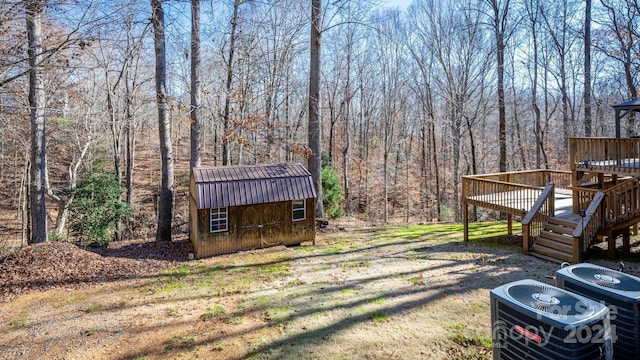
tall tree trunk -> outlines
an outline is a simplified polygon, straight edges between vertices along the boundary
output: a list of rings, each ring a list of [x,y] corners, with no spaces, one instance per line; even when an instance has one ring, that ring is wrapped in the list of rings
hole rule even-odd
[[[191,12],[192,16],[191,27],[191,84],[190,133],[190,168],[201,166],[201,129],[199,119],[199,112],[201,97],[200,64],[200,0],[191,0]]]
[[[531,92],[531,103],[534,113],[535,118],[534,123],[535,128],[534,132],[536,144],[536,168],[540,170],[542,162],[542,154],[544,145],[542,141],[541,112],[537,102],[538,72],[538,49],[537,34],[538,12],[537,4],[535,9],[529,6],[535,6],[529,2],[527,9],[530,22],[532,38],[532,57],[533,55],[531,81],[532,79]]]
[[[30,121],[31,127],[31,150],[30,173],[30,218],[31,227],[29,243],[38,243],[47,241],[46,182],[46,148],[45,125],[45,95],[42,64],[43,58],[42,21],[42,13],[47,2],[46,0],[30,0],[25,2],[27,35],[28,35],[29,90]]]
[[[231,165],[229,138],[230,124],[230,110],[231,94],[233,79],[233,73],[234,69],[233,65],[235,48],[236,33],[238,18],[238,9],[240,4],[240,0],[235,0],[234,2],[233,15],[231,23],[231,35],[229,47],[229,52],[227,62],[227,75],[226,84],[225,103],[223,117],[222,151],[222,165]]]
[[[154,37],[156,64],[155,83],[156,81],[156,97],[158,112],[158,117],[161,163],[161,189],[159,199],[157,228],[156,241],[171,241],[171,229],[173,206],[174,178],[173,158],[169,117],[166,90],[166,64],[165,31],[164,15],[161,0],[151,0],[152,12],[153,10],[152,20],[154,31]]]
[[[125,149],[126,163],[126,173],[125,177],[126,185],[126,191],[125,200],[127,204],[131,206],[132,202],[133,180],[133,176],[135,156],[135,130],[133,122],[133,115],[131,110],[132,102],[131,89],[127,78],[125,82],[126,94],[126,118],[125,137],[126,145]]]
[[[505,48],[504,39],[506,22],[509,5],[509,0],[506,0],[502,10],[498,0],[491,0],[491,5],[493,10],[494,32],[496,44],[497,76],[498,111],[499,117],[499,171],[504,173],[507,169],[506,138],[506,110],[505,101],[504,78],[504,52]]]
[[[583,92],[584,100],[584,126],[585,136],[589,137],[592,136],[592,125],[591,102],[591,91],[590,87],[591,83],[591,18],[592,0],[585,0],[585,17],[584,40],[584,94]]]
[[[408,224],[410,218],[411,212],[411,201],[410,170],[410,166],[412,150],[412,144],[413,136],[409,135],[408,138],[408,142],[409,142],[405,157],[406,157],[406,170],[405,199],[406,203],[405,204],[406,208],[405,217],[405,224]]]
[[[440,183],[438,155],[436,139],[435,130],[435,119],[432,118],[429,123],[430,129],[429,133],[431,134],[431,142],[433,166],[434,172],[435,184],[436,214],[436,218],[438,222],[441,220],[441,196],[440,191],[441,187]]]
[[[319,110],[320,82],[321,50],[322,0],[312,0],[311,19],[310,54],[309,96],[308,144],[311,151],[311,155],[308,160],[308,166],[317,195],[317,199],[315,212],[315,216],[319,218],[323,218],[323,195],[321,177],[321,123]]]
[[[352,96],[351,91],[351,41],[349,41],[347,52],[347,66],[346,73],[345,96],[345,109],[344,113],[345,127],[345,146],[342,153],[343,155],[343,182],[345,206],[345,212],[348,216],[351,213],[349,183],[349,153],[351,144],[350,121],[350,116],[351,100]]]

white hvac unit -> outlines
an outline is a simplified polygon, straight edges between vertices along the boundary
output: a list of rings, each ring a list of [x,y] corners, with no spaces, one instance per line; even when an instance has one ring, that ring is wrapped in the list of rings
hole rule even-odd
[[[640,359],[640,278],[618,271],[587,263],[582,263],[562,268],[556,272],[556,286],[574,292],[603,303],[609,307],[612,330],[615,336],[613,340],[614,358],[619,359]]]
[[[529,359],[547,359],[551,360],[566,359],[611,359],[611,343],[609,317],[609,311],[606,306],[582,296],[533,280],[520,280],[497,287],[490,292],[491,306],[493,353],[494,360]]]

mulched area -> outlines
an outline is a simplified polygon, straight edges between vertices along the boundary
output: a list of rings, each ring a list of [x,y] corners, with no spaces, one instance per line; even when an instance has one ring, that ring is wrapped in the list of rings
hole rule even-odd
[[[67,242],[50,242],[26,246],[0,255],[0,302],[10,301],[19,295],[36,290],[40,291],[58,287],[75,287],[81,284],[106,282],[134,278],[142,278],[155,275],[162,269],[175,266],[182,261],[186,261],[193,250],[188,239],[183,238],[170,242],[156,242],[148,239],[110,243],[108,247],[100,248],[83,248]]]

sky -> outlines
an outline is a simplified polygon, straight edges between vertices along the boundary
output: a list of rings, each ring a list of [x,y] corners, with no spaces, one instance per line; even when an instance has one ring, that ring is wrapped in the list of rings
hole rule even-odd
[[[403,10],[407,10],[405,9],[410,5],[413,0],[383,0],[381,6],[388,7],[398,7]]]

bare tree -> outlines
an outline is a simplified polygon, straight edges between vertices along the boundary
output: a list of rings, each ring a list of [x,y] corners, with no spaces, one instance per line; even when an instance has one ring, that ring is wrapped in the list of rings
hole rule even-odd
[[[234,63],[234,58],[237,26],[238,22],[238,12],[240,4],[240,0],[234,0],[233,10],[233,14],[231,22],[231,31],[228,55],[226,60],[227,74],[225,86],[225,103],[223,117],[222,155],[222,165],[231,165],[230,147],[229,143],[230,121],[230,113],[231,93],[234,69],[233,65]]]
[[[190,117],[191,121],[190,126],[190,168],[197,167],[201,165],[201,129],[199,117],[199,112],[201,100],[200,57],[200,29],[201,25],[200,16],[200,0],[191,0],[191,91],[190,101],[191,99]]]
[[[311,155],[308,159],[308,166],[317,195],[317,199],[315,212],[315,216],[319,218],[324,218],[321,173],[321,129],[320,110],[319,105],[320,101],[320,82],[322,18],[322,0],[311,0],[311,25],[310,48],[309,87],[309,110],[308,133],[308,144],[311,150]]]
[[[45,91],[43,83],[43,71],[42,64],[43,50],[42,27],[42,16],[47,0],[25,0],[26,23],[28,38],[29,78],[29,97],[31,133],[30,199],[30,214],[31,230],[30,243],[38,243],[47,241],[46,184],[46,147],[45,124]]]
[[[583,94],[584,110],[584,130],[585,136],[592,136],[592,125],[591,102],[591,26],[592,0],[585,0],[584,38],[584,90]]]
[[[492,28],[494,35],[496,47],[497,83],[498,104],[499,124],[499,171],[503,172],[507,171],[506,123],[505,88],[504,81],[504,71],[505,67],[504,63],[505,41],[508,37],[507,30],[507,24],[510,2],[510,0],[498,1],[500,0],[487,0],[492,10]]]
[[[617,63],[617,66],[621,66],[628,97],[637,97],[639,76],[637,60],[640,55],[640,4],[635,0],[600,0],[606,11],[607,21],[603,21],[603,27],[597,31],[599,35],[594,45],[602,52]],[[635,132],[635,118],[632,112],[628,118],[627,130],[630,135]]]
[[[166,89],[166,58],[164,13],[162,5],[162,0],[151,0],[152,14],[152,22],[154,30],[154,37],[156,64],[155,76],[156,82],[156,98],[158,113],[159,134],[161,162],[161,187],[159,199],[156,241],[171,241],[171,228],[173,208],[174,178],[173,156]]]

